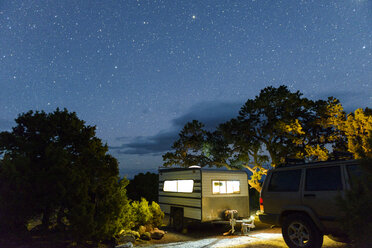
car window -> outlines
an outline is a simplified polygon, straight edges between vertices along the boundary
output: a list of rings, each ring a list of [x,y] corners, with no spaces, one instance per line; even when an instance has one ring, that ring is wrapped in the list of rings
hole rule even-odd
[[[347,168],[347,172],[350,180],[350,184],[353,185],[354,185],[356,180],[359,178],[361,178],[361,174],[362,172],[360,168],[357,164],[353,164],[355,165],[349,165],[345,168]]]
[[[306,175],[305,190],[308,191],[333,191],[342,190],[341,171],[340,167],[338,166],[331,166],[333,167],[312,168],[306,169]]]
[[[301,177],[301,171],[299,168],[298,170],[278,171],[272,173],[270,181],[268,188],[268,191],[275,192],[295,192],[299,190],[299,186]]]

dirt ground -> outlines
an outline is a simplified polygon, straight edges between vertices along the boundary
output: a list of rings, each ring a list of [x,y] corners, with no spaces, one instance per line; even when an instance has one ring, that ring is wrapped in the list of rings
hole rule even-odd
[[[270,248],[287,247],[282,237],[280,228],[271,226],[261,223],[257,219],[255,222],[256,228],[252,230],[246,235],[241,235],[239,231],[234,235],[225,236],[222,234],[229,230],[228,226],[208,224],[191,223],[183,233],[176,232],[165,226],[163,229],[167,231],[166,235],[160,240],[154,240],[144,243],[137,243],[134,245],[141,247],[167,247],[180,248],[185,247],[190,248],[195,247],[236,247],[240,248],[247,247],[255,247]],[[349,247],[345,244],[336,242],[331,240],[325,236],[324,239],[323,247],[330,248],[344,248]],[[167,218],[164,222],[167,223]]]

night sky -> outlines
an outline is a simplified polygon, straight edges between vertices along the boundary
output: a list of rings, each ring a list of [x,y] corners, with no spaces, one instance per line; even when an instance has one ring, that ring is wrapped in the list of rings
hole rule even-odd
[[[111,154],[119,160],[121,174],[130,177],[140,172],[155,171],[162,163],[161,155],[168,150],[185,123],[195,118],[205,123],[209,129],[235,116],[246,100],[257,95],[262,88],[269,86],[287,85],[291,91],[300,90],[306,97],[316,100],[333,96],[339,98],[348,112],[360,107],[372,107],[372,0],[321,0],[307,1],[293,0],[211,1],[171,0],[167,1],[117,0],[54,1],[0,0],[0,130],[9,130],[18,114],[32,110],[53,111],[58,107],[77,112],[78,116],[89,124],[97,126],[97,135],[109,145]]]

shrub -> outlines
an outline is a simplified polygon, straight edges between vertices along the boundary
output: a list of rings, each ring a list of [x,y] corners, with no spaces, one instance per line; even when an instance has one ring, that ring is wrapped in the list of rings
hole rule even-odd
[[[131,207],[132,205],[132,214],[135,228],[137,228],[142,225],[144,226],[145,225],[151,223],[151,221],[153,217],[152,213],[149,207],[148,202],[145,198],[142,198],[140,202],[136,201],[132,202]]]
[[[160,207],[156,202],[152,202],[150,206],[149,203],[145,198],[142,198],[140,202],[136,201],[132,202],[131,206],[132,206],[131,210],[133,221],[133,226],[134,226],[136,230],[141,226],[151,225],[154,227],[158,227],[162,225],[164,216],[164,212],[161,211]]]
[[[160,208],[160,207],[156,202],[152,202],[150,207],[150,211],[151,211],[153,216],[151,225],[152,224],[155,227],[160,227],[163,223],[164,213]]]
[[[344,230],[352,241],[355,247],[371,247],[368,245],[372,243],[372,235],[371,237],[372,229],[372,182],[372,159],[368,159],[363,161],[361,166],[362,172],[362,177],[358,181],[354,180],[355,182],[353,186],[351,191],[347,192],[345,199],[339,199],[340,207],[344,213],[344,217],[342,221]]]

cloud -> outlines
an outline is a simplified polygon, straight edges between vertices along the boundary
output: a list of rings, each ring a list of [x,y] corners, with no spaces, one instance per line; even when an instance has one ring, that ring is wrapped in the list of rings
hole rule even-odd
[[[240,109],[244,103],[242,102],[202,102],[204,103],[199,103],[191,107],[189,111],[185,114],[177,118],[172,121],[174,127],[182,128],[187,122],[194,120],[198,120],[205,124],[206,129],[214,129],[220,124],[237,116]]]
[[[163,131],[153,136],[146,137],[140,136],[133,139],[128,143],[125,143],[118,147],[109,147],[113,150],[118,150],[117,153],[120,154],[133,154],[142,155],[147,154],[158,155],[166,151],[170,150],[173,143],[176,139],[179,131],[173,130],[171,131]]]
[[[171,121],[172,125],[168,130],[164,130],[155,135],[146,137],[140,136],[128,141],[126,137],[120,137],[115,140],[125,142],[121,145],[116,147],[110,147],[111,150],[115,150],[119,154],[155,155],[159,155],[171,150],[171,146],[178,137],[178,134],[185,124],[193,120],[198,120],[205,124],[205,129],[212,130],[220,124],[229,120],[237,116],[240,109],[243,103],[233,102],[202,102],[191,107],[188,112]]]

